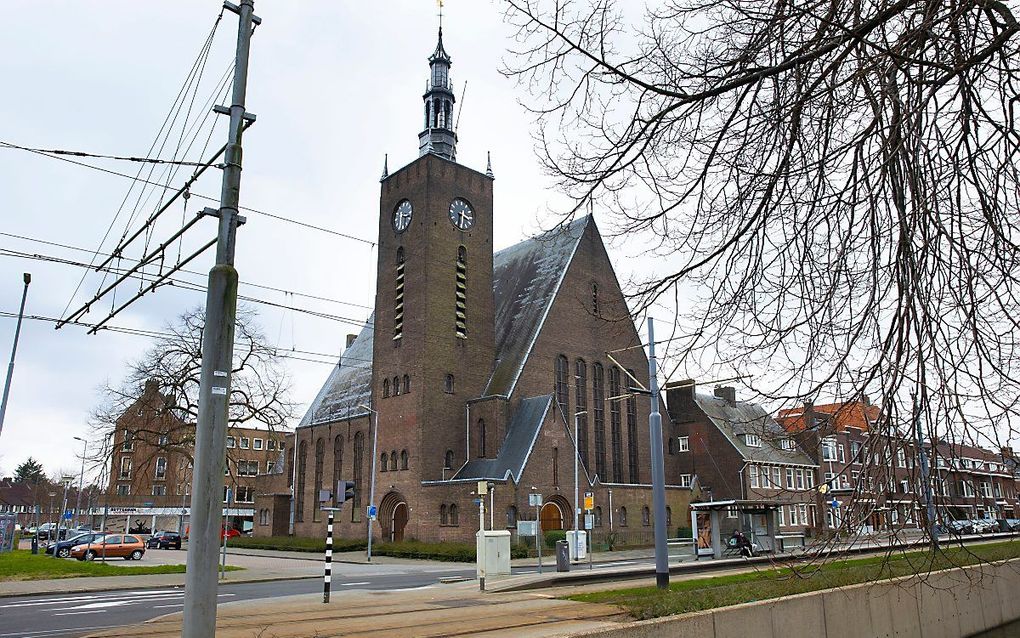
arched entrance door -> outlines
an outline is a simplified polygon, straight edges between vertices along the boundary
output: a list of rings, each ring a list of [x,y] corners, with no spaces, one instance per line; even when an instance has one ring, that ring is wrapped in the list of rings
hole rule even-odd
[[[392,511],[391,528],[391,542],[402,542],[404,538],[404,531],[408,518],[408,509],[406,503],[401,501],[395,505]]]
[[[541,520],[541,528],[543,532],[553,530],[559,530],[563,529],[563,513],[559,505],[552,501],[548,501],[542,507],[540,516]]]
[[[380,529],[382,538],[388,541],[403,541],[405,528],[408,521],[408,508],[404,496],[398,492],[393,491],[388,493],[382,498],[378,511]]]

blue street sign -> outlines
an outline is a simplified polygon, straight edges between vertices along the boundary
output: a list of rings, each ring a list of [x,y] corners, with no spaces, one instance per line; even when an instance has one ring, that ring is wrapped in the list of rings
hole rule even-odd
[[[66,511],[63,516],[64,520],[70,520],[74,517],[71,511]]]
[[[373,505],[370,505],[368,509],[368,513],[369,517],[374,519],[377,515],[377,507]]]
[[[835,509],[839,507],[839,502],[834,498],[831,502],[830,504],[833,509]]]

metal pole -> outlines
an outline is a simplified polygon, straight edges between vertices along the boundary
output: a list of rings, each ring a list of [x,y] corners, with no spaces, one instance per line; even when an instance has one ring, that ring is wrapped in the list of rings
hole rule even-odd
[[[369,515],[370,509],[374,504],[375,485],[376,475],[378,424],[378,410],[370,409],[373,414],[373,438],[370,489],[369,508],[366,508],[367,528],[367,561],[370,562],[372,555],[372,517]]]
[[[574,455],[574,523],[573,527],[574,531],[574,557],[578,556],[580,547],[580,540],[578,522],[581,509],[579,499],[578,474],[578,463],[579,452],[577,444],[578,438],[578,413],[575,413],[574,423],[573,440],[575,450]]]
[[[62,481],[64,488],[61,509],[59,513],[57,521],[55,542],[59,542],[61,540],[60,535],[61,524],[67,507],[67,494],[68,484],[73,481],[73,477],[71,477],[71,481],[66,480],[70,477],[62,477]],[[56,546],[54,548],[53,558],[57,558]]]
[[[485,592],[486,567],[486,551],[487,539],[485,533],[484,519],[485,517],[485,494],[479,492],[478,496],[479,508],[479,534],[480,540],[479,545],[481,550],[478,556],[479,590]]]
[[[323,591],[323,603],[328,603],[330,599],[331,579],[331,567],[333,544],[334,508],[328,508],[327,530],[325,554]]]
[[[927,514],[931,548],[933,552],[938,551],[939,543],[931,483],[929,479],[929,472],[928,459],[923,446],[923,440],[916,396],[913,398],[913,415],[915,430],[916,445],[921,466],[922,482],[924,488],[926,509]]]
[[[2,398],[0,402],[0,433],[2,433],[3,426],[14,368],[16,351],[17,349],[29,285],[31,281],[31,273],[24,273],[23,278],[24,284],[23,293],[20,305],[12,351]]]
[[[226,491],[225,510],[222,515],[221,522],[222,545],[220,563],[220,578],[224,580],[226,562],[228,537],[227,532],[227,525],[229,521],[229,513],[233,490],[229,488]]]
[[[669,585],[668,550],[666,540],[666,515],[664,469],[662,442],[662,428],[658,402],[659,400],[653,319],[649,317],[647,321],[649,345],[649,386],[651,394],[651,411],[649,417],[649,432],[651,452],[654,518],[655,555],[656,563],[656,583],[658,588],[667,589]]]
[[[217,591],[217,553],[226,445],[226,436],[237,297],[238,274],[233,266],[238,215],[246,89],[251,35],[254,21],[254,0],[239,0],[239,6],[226,2],[224,6],[239,15],[228,139],[225,152],[220,204],[216,262],[209,274],[203,339],[201,376],[198,403],[190,525],[191,529],[187,559],[182,630],[182,638],[208,638],[215,635]]]
[[[295,532],[296,502],[297,476],[297,453],[298,447],[299,429],[295,427],[292,457],[291,495],[290,503],[288,535],[293,536]]]
[[[538,555],[538,573],[542,574],[542,545],[544,541],[542,531],[540,515],[540,505],[535,505],[536,521],[536,528],[537,532],[536,539],[536,544]]]
[[[87,441],[79,437],[73,437],[76,440],[83,441],[83,451],[81,469],[78,491],[76,499],[75,511],[73,523],[77,528],[79,514],[81,494],[83,487],[83,482],[85,462],[87,451]]]

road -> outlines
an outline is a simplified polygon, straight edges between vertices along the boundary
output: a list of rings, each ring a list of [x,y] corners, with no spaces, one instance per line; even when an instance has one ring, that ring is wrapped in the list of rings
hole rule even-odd
[[[142,622],[166,614],[180,611],[183,607],[184,587],[110,591],[0,598],[0,638],[67,638],[84,635],[104,629]],[[384,573],[366,573],[359,570],[352,574],[344,574],[344,569],[338,569],[332,584],[332,597],[340,596],[344,590],[359,589],[396,591],[424,588],[436,585],[440,578],[459,577],[474,578],[474,568],[430,571],[394,571],[392,567]],[[318,577],[267,582],[221,585],[218,595],[220,603],[322,592],[322,581]],[[634,564],[642,561],[616,561],[595,564],[595,568]],[[535,567],[513,568],[513,574],[535,573]],[[555,566],[546,564],[545,570],[554,570]]]

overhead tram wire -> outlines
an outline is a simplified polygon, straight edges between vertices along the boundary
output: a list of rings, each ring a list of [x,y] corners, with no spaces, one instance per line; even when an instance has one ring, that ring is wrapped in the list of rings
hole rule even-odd
[[[239,210],[265,216],[270,218],[304,227],[309,229],[366,244],[374,247],[376,242],[328,228],[315,225],[250,207],[238,206]],[[128,174],[62,156],[53,155],[40,151],[31,150],[33,153],[107,174],[136,181],[155,186],[162,186],[162,184],[135,178]],[[217,202],[219,200],[214,197],[192,192],[190,196],[209,201]]]
[[[239,281],[240,285],[326,302],[369,310],[373,310],[371,306],[312,294],[299,292],[247,281]],[[80,267],[99,269],[98,267],[57,256],[37,253],[26,253],[7,248],[0,247],[0,251],[6,251],[12,257],[31,259]],[[93,254],[93,250],[71,245],[15,234],[0,231],[0,236],[71,250]],[[205,291],[205,285],[184,280],[169,280],[175,284],[182,284],[198,286],[201,290]],[[178,272],[201,277],[205,277],[203,273],[182,268]],[[103,266],[113,274],[120,274],[125,269],[109,266]],[[101,256],[110,256],[102,252]]]
[[[343,324],[361,327],[371,326],[372,322],[297,306],[288,305],[260,298],[243,295],[239,295],[238,300],[283,309]],[[46,262],[85,268],[94,268],[88,264],[54,256],[17,251],[0,247],[0,257],[4,256],[36,260]],[[159,279],[158,286],[169,285],[184,290],[198,292],[206,292],[205,284],[174,278],[167,276]],[[125,275],[130,278],[146,281],[138,272],[127,273],[127,269],[110,266],[105,266],[102,271],[117,275]],[[280,292],[303,296],[341,304],[349,303],[282,290],[254,284],[245,284]],[[200,274],[181,269],[179,271],[191,274]],[[78,321],[67,321],[68,324],[77,325]]]
[[[12,143],[4,140],[0,140],[0,148],[28,151],[35,153],[114,160],[141,163],[196,167],[207,167],[206,163],[145,157],[108,155],[90,152],[61,149],[46,149],[29,147]]]
[[[335,366],[337,361],[341,360],[345,362],[352,361],[359,363],[370,364],[370,360],[336,354],[308,351],[291,348],[283,348],[277,345],[269,344],[265,346],[277,357]],[[121,334],[157,339],[171,339],[179,336],[170,332],[127,327],[128,326],[105,325],[100,330]],[[60,320],[56,318],[38,315],[26,315],[22,318],[26,320],[54,323]],[[16,318],[18,313],[0,311],[0,318]],[[87,322],[73,322],[77,325],[86,328],[91,328],[95,325]],[[313,357],[319,357],[326,360],[312,359],[293,355],[301,354]],[[235,345],[245,347],[250,344],[238,341]]]
[[[203,57],[207,56],[218,27],[223,15],[222,7],[194,62],[171,107],[167,113],[146,155],[151,155],[168,124],[174,111],[174,107],[181,99],[185,92],[191,78],[195,73]],[[107,228],[97,250],[101,250],[113,229],[130,196],[135,184],[139,181],[144,166],[140,166],[135,176],[123,175],[133,181],[125,195],[116,213]],[[84,283],[87,276],[87,271],[82,276],[61,314],[65,314],[70,308],[81,287]],[[57,158],[76,164],[85,164],[65,157],[41,153],[44,156]]]

